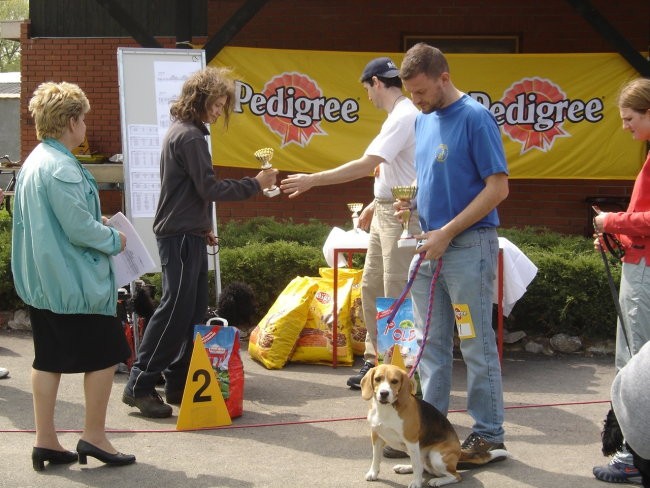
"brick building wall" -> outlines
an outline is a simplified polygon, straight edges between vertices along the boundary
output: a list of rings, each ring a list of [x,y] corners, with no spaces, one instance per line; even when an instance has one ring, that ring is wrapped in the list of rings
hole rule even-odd
[[[520,35],[520,53],[611,52],[615,50],[566,0],[548,0],[544,2],[522,2],[518,0],[448,0],[444,2],[429,0],[413,0],[406,6],[393,0],[383,0],[347,2],[327,0],[275,0],[269,3],[235,36],[229,45],[286,49],[392,52],[402,51],[402,35]],[[87,136],[92,150],[110,155],[121,152],[120,119],[116,53],[118,47],[137,47],[136,41],[129,38],[64,39],[29,38],[29,22],[22,25],[21,157],[25,157],[36,143],[33,124],[27,110],[27,101],[38,84],[47,80],[63,80],[78,83],[89,97],[92,109],[87,118]],[[632,181],[567,180],[514,180],[510,182],[510,196],[499,208],[504,227],[542,225],[559,232],[580,234],[589,233],[586,196],[630,196]],[[290,218],[299,223],[313,217],[337,226],[349,224],[350,216],[345,203],[355,201],[368,202],[372,195],[372,180],[367,178],[352,183],[314,189],[298,199],[257,197],[242,203],[219,203],[218,221],[262,215]],[[592,5],[639,51],[647,51],[650,44],[650,3],[646,0],[592,0]],[[231,0],[208,0],[208,24],[210,33],[216,33],[244,2]],[[122,208],[122,196],[119,191],[101,192],[104,213],[112,213]],[[236,178],[255,173],[248,169],[218,168],[218,176]],[[174,48],[175,38],[157,38],[163,47]],[[200,44],[206,40],[194,38],[193,43]],[[350,159],[360,156],[352,153]]]

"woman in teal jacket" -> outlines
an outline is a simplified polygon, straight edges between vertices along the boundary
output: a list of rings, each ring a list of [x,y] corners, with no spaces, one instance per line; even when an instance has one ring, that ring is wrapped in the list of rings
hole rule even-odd
[[[90,107],[84,92],[75,84],[47,82],[37,87],[28,107],[36,125],[37,137],[41,142],[27,158],[18,176],[14,207],[12,242],[12,270],[17,293],[28,306],[33,334],[35,354],[32,371],[33,399],[37,437],[32,452],[33,468],[42,471],[45,463],[64,464],[76,461],[85,464],[89,455],[107,464],[120,465],[134,463],[135,456],[121,454],[112,446],[105,433],[105,418],[116,365],[131,354],[120,323],[116,316],[117,291],[109,257],[122,251],[126,243],[125,236],[106,225],[101,215],[97,184],[91,174],[76,160],[71,151],[84,141],[86,129],[84,118]],[[84,372],[85,424],[75,452],[64,449],[59,442],[54,423],[54,411],[61,374]]]

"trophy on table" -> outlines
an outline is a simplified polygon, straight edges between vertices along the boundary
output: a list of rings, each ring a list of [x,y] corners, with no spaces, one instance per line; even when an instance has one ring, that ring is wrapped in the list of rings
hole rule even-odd
[[[274,152],[273,148],[266,147],[255,151],[254,155],[259,162],[262,163],[261,170],[268,170],[272,168],[270,161],[272,159]],[[280,192],[280,188],[275,185],[271,187],[263,190],[263,194],[268,197],[273,197],[277,196]]]
[[[396,186],[391,188],[392,195],[400,201],[408,203],[408,207],[403,212],[403,231],[398,241],[398,248],[411,247],[415,247],[417,243],[417,239],[410,234],[409,228],[411,213],[410,207],[412,199],[416,198],[417,190],[417,186]]]
[[[347,205],[352,214],[353,230],[358,231],[359,214],[358,213],[363,207],[363,203],[348,203]]]

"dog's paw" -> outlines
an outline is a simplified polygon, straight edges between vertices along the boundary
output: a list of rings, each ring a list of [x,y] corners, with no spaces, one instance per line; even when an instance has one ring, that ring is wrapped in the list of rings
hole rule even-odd
[[[433,478],[429,480],[428,485],[430,487],[441,487],[450,484],[456,483],[460,480],[451,476],[447,476],[449,477],[439,478]]]
[[[398,474],[408,474],[413,473],[413,470],[412,465],[408,464],[397,464],[399,465],[394,465],[393,468],[394,472]]]
[[[378,477],[379,472],[373,469],[371,469],[366,473],[365,477],[366,481],[375,481],[379,478]]]
[[[420,488],[422,487],[422,483],[420,481],[416,480],[412,480],[410,484],[409,483],[408,488]]]

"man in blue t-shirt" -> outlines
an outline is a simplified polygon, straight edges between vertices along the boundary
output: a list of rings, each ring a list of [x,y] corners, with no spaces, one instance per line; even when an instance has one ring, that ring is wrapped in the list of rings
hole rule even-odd
[[[432,404],[444,414],[448,412],[452,372],[454,324],[458,330],[462,355],[467,367],[468,411],[474,420],[472,432],[461,446],[465,454],[504,449],[504,413],[501,371],[495,336],[492,326],[492,299],[499,245],[496,228],[499,224],[496,206],[508,196],[508,171],[499,129],[495,119],[487,109],[459,90],[452,83],[446,58],[438,49],[420,42],[408,50],[401,65],[400,75],[415,104],[421,111],[416,120],[416,168],[418,192],[416,201],[422,230],[419,252],[425,254],[411,290],[416,326],[422,329],[431,320],[419,368],[424,400]],[[433,295],[433,313],[428,317],[430,288],[440,262],[441,264]],[[491,460],[504,460],[503,455]],[[411,265],[417,263],[417,255]]]

